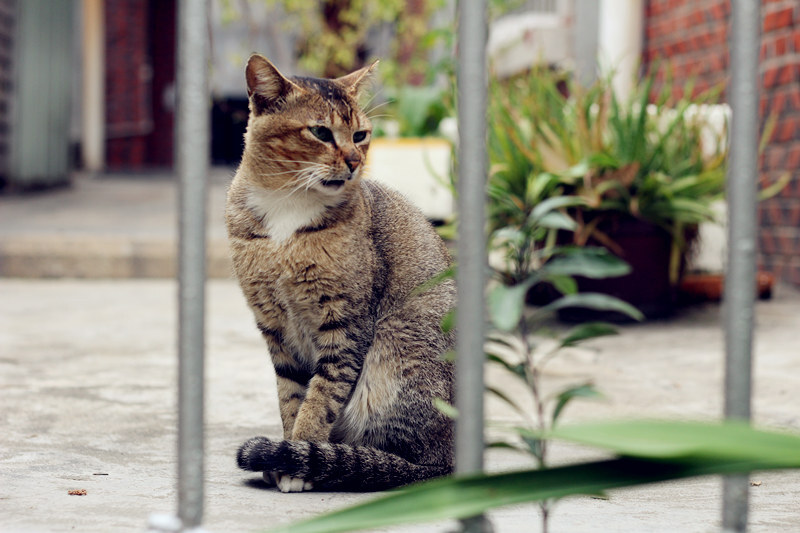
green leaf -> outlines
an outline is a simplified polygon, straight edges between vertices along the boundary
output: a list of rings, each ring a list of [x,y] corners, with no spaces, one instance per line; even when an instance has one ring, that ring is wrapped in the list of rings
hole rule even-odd
[[[721,460],[757,462],[760,468],[778,468],[782,465],[800,467],[800,437],[795,435],[755,430],[745,423],[738,422],[707,423],[671,421],[624,421],[568,426],[554,430],[549,436],[609,450],[620,455],[662,460]]]
[[[618,334],[617,330],[613,325],[602,322],[591,322],[582,324],[571,329],[560,340],[560,347],[568,347],[576,345],[582,341],[598,337]]]
[[[528,178],[525,197],[526,201],[530,206],[541,202],[550,190],[559,183],[560,179],[557,175],[545,172],[535,174],[531,174]]]
[[[524,233],[517,228],[511,227],[503,227],[492,233],[491,242],[499,241],[502,243],[508,243],[519,246],[525,241],[526,237]]]
[[[562,254],[548,261],[540,270],[539,274],[544,279],[553,274],[575,276],[582,276],[595,279],[623,276],[631,272],[631,268],[626,262],[600,247],[572,248],[569,253]]]
[[[456,272],[456,266],[450,266],[450,267],[435,275],[431,278],[413,289],[410,296],[415,296],[426,292],[436,286],[449,279],[453,279]]]
[[[529,219],[532,221],[538,221],[546,214],[560,208],[576,206],[581,205],[585,205],[585,200],[579,197],[573,196],[554,196],[539,203],[531,212]]]
[[[582,161],[572,166],[565,171],[561,173],[561,176],[575,179],[584,177],[589,173],[591,169],[589,161]]]
[[[567,215],[558,211],[552,211],[545,214],[538,219],[537,223],[539,227],[551,229],[558,229],[570,231],[575,231],[577,228],[577,223]]]
[[[516,411],[521,414],[525,414],[525,411],[517,405],[515,401],[513,400],[506,394],[500,390],[494,387],[486,386],[486,390],[490,393],[494,395],[506,403]]]
[[[636,320],[643,320],[644,316],[639,310],[627,303],[615,297],[599,293],[578,293],[564,296],[549,304],[538,309],[534,316],[535,319],[539,319],[546,315],[563,308],[575,307],[606,311],[616,311],[627,315]]]
[[[511,373],[524,379],[526,379],[525,367],[522,363],[512,364],[508,362],[501,357],[494,354],[487,354],[487,359],[492,362],[499,364]]]
[[[443,399],[438,397],[433,398],[433,403],[437,410],[438,410],[450,418],[455,420],[459,417],[459,413],[458,409]]]
[[[584,384],[569,388],[558,394],[556,404],[553,411],[552,418],[552,424],[554,425],[565,407],[575,398],[599,398],[603,395],[590,383]]]
[[[548,276],[548,282],[552,284],[561,294],[574,294],[578,292],[577,282],[570,275],[562,275],[552,275]]]
[[[525,304],[525,295],[530,286],[530,283],[521,283],[513,286],[498,285],[488,294],[488,305],[490,318],[493,324],[499,329],[506,331],[510,331],[517,327],[522,317]]]
[[[441,329],[444,333],[448,333],[454,330],[455,326],[456,314],[456,309],[451,309],[453,310],[448,311],[442,319],[440,325]]]
[[[755,430],[742,424],[706,424],[686,422],[608,422],[589,425],[566,427],[553,431],[551,436],[588,444],[593,444],[618,452],[630,452],[638,457],[624,457],[555,468],[438,479],[388,493],[373,500],[272,531],[287,533],[335,533],[379,528],[393,525],[473,516],[497,507],[527,502],[532,502],[578,494],[597,494],[612,489],[697,476],[740,473],[766,469],[800,468],[800,436]]]

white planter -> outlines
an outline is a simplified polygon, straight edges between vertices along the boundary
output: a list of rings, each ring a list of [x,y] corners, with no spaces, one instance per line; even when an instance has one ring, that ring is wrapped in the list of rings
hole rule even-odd
[[[451,159],[451,144],[443,139],[427,137],[425,138],[400,138],[396,139],[378,138],[371,141],[367,163],[368,177],[391,187],[404,195],[421,210],[430,220],[444,220],[450,217],[454,210],[454,199],[449,186],[449,179]]]

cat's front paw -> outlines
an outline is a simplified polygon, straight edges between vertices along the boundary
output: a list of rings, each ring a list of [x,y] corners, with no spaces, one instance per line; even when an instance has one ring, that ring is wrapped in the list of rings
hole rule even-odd
[[[284,493],[295,492],[309,491],[313,489],[313,484],[302,479],[285,475],[278,474],[279,480],[278,478],[277,486],[280,491]],[[266,480],[267,471],[263,474]]]
[[[262,475],[263,479],[268,486],[277,486],[280,476],[277,472],[273,471],[264,471]]]

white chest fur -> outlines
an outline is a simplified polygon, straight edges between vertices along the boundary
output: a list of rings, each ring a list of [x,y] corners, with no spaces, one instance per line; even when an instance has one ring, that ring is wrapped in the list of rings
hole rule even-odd
[[[262,189],[252,189],[247,196],[247,205],[257,216],[263,220],[264,227],[271,238],[280,243],[285,242],[299,229],[309,225],[321,216],[327,208],[324,202],[315,195],[302,192],[292,194]]]

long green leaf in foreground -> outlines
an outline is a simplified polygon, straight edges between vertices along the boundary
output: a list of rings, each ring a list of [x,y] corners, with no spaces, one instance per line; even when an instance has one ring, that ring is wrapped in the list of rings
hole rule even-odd
[[[658,460],[710,460],[739,460],[761,465],[757,468],[773,468],[800,467],[800,436],[790,434],[756,430],[742,422],[709,423],[668,421],[621,421],[559,427],[552,431],[547,437],[571,441],[608,450],[619,455]]]
[[[435,480],[390,493],[370,501],[272,531],[288,533],[329,533],[354,531],[407,523],[469,517],[497,507],[580,494],[597,494],[612,489],[696,476],[741,473],[755,470],[800,468],[800,436],[755,430],[742,424],[709,424],[674,422],[614,422],[568,427],[557,430],[551,436],[593,445],[619,453],[620,458],[555,468]]]

